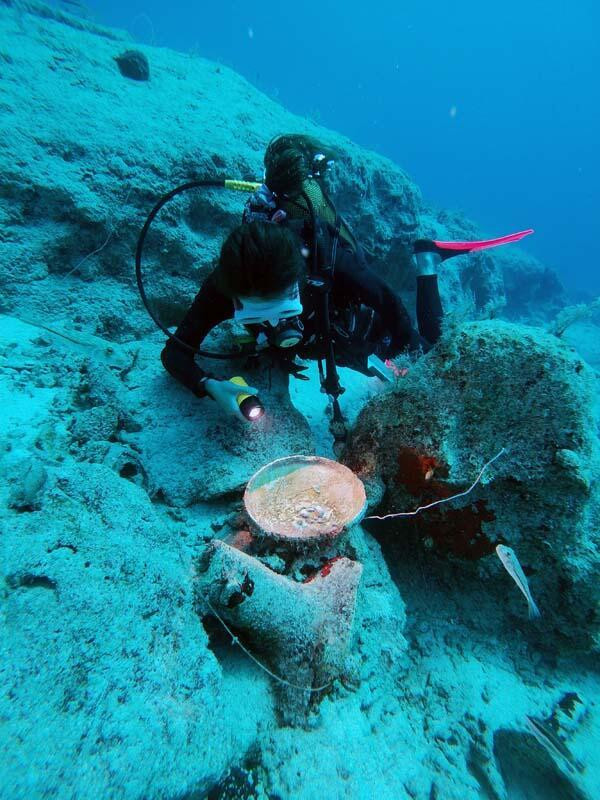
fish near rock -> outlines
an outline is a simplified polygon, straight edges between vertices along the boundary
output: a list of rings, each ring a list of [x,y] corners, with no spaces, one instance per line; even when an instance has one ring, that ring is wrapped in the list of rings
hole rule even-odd
[[[584,765],[576,759],[561,738],[557,735],[549,724],[532,716],[526,715],[525,719],[528,729],[549,754],[555,762],[565,764],[568,770],[572,773],[584,771]]]
[[[530,620],[539,618],[541,614],[532,596],[526,577],[515,553],[510,547],[500,544],[495,548],[498,556],[505,569],[513,579],[520,590],[526,598],[528,605],[528,615]]]

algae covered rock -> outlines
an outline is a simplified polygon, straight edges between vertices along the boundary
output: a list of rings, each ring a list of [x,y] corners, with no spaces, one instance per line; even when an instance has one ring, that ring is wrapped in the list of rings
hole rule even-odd
[[[139,81],[148,81],[150,78],[150,73],[148,60],[144,53],[138,50],[127,50],[115,58],[119,70],[124,77]]]
[[[5,688],[0,703],[3,726],[3,781],[8,797],[102,797],[129,798],[203,795],[235,756],[236,746],[225,721],[221,670],[207,646],[207,638],[194,613],[189,561],[174,528],[169,528],[159,518],[143,491],[102,465],[84,463],[57,469],[39,512],[3,516],[3,608],[0,653],[0,678]],[[109,774],[116,769],[118,776],[108,788]]]
[[[600,645],[598,607],[600,592],[592,576],[598,565],[598,447],[592,410],[595,385],[594,373],[567,346],[535,329],[501,322],[478,322],[465,325],[458,333],[446,335],[433,351],[412,367],[390,392],[373,399],[360,414],[343,461],[372,487],[382,481],[387,491],[377,514],[412,510],[468,490],[483,465],[503,450],[471,493],[455,501],[440,504],[415,516],[392,520],[397,530],[412,531],[439,556],[473,560],[492,555],[498,542],[514,547],[542,611],[541,626],[587,647]],[[487,589],[501,591],[517,614],[524,612],[516,588],[508,585],[495,557],[490,562],[492,577]]]
[[[312,438],[307,421],[291,402],[288,390],[288,374],[258,366],[251,374],[239,365],[229,365],[220,375],[224,380],[234,374],[246,374],[249,383],[257,388],[266,410],[262,418],[253,423],[226,416],[210,398],[199,399],[171,379],[156,360],[148,370],[146,393],[136,406],[141,431],[121,434],[121,439],[138,453],[140,463],[148,479],[148,492],[154,497],[174,506],[186,506],[239,492],[240,496],[247,481],[264,464],[287,455],[312,452]]]
[[[13,459],[6,459],[3,465],[7,470],[7,475],[10,486],[8,501],[8,506],[19,511],[32,511],[39,507],[47,476],[46,469],[40,460],[26,453],[17,453]]]

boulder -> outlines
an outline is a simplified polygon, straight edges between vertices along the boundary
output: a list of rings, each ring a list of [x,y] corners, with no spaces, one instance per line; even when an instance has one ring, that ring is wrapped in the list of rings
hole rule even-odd
[[[138,50],[127,50],[114,58],[120,71],[123,76],[138,81],[148,81],[150,78],[150,72],[148,60],[145,54]]]
[[[3,624],[0,675],[4,689],[0,702],[4,738],[2,774],[4,790],[9,797],[120,798],[203,796],[236,756],[252,744],[247,732],[236,742],[229,723],[220,667],[208,647],[208,639],[194,612],[190,559],[183,548],[181,530],[160,521],[143,490],[101,465],[86,463],[62,467],[54,472],[41,511],[14,513],[3,519]]]
[[[393,518],[388,524],[401,536],[413,531],[423,545],[441,557],[474,560],[488,557],[492,589],[505,596],[508,610],[522,617],[526,604],[514,585],[510,585],[494,552],[497,543],[505,543],[516,551],[542,613],[539,628],[560,640],[595,650],[600,645],[598,608],[600,589],[593,576],[599,564],[598,491],[599,457],[593,406],[595,387],[594,373],[567,345],[537,329],[496,321],[471,323],[447,334],[431,352],[411,367],[392,390],[373,399],[360,414],[342,461],[361,477],[376,500],[383,496],[377,515],[408,511],[430,503],[445,502],[414,516]],[[470,494],[450,503],[446,499],[469,488],[483,465],[503,450]]]
[[[257,388],[265,409],[263,417],[252,423],[223,415],[222,410],[209,398],[199,399],[168,375],[158,360],[146,368],[144,392],[138,392],[134,402],[141,430],[121,433],[121,440],[138,453],[140,464],[148,480],[147,489],[152,496],[174,506],[186,506],[233,494],[241,495],[250,476],[267,462],[292,454],[312,453],[313,445],[310,430],[304,417],[291,403],[288,390],[288,375],[266,364],[250,369],[242,363],[229,362],[227,367],[215,370],[223,379],[241,374]]]

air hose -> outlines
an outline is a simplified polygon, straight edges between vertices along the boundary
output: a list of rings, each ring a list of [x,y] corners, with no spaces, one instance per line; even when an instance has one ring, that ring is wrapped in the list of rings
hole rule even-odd
[[[316,215],[312,201],[306,192],[301,192],[310,214],[312,225],[312,277],[324,284],[321,288],[321,306],[320,310],[321,336],[324,350],[325,372],[322,364],[323,358],[319,359],[319,375],[322,388],[331,398],[332,403],[333,417],[330,428],[336,444],[346,442],[347,432],[344,419],[339,402],[339,396],[345,391],[340,384],[335,358],[330,322],[329,297],[332,281],[340,226],[339,219],[336,214],[336,227],[331,256],[331,263],[327,268],[319,270],[318,257],[318,243]],[[320,271],[323,278],[318,278]]]
[[[211,358],[228,360],[239,358],[240,352],[222,353],[216,353],[194,348],[169,331],[158,318],[152,310],[150,306],[143,282],[142,269],[142,256],[146,237],[151,225],[159,211],[174,197],[186,191],[199,188],[223,188],[238,191],[253,192],[260,188],[261,183],[224,179],[208,179],[188,182],[177,187],[161,197],[150,212],[141,230],[136,247],[135,262],[135,269],[137,285],[142,302],[151,318],[160,330],[169,338],[175,341],[179,346],[195,355]]]

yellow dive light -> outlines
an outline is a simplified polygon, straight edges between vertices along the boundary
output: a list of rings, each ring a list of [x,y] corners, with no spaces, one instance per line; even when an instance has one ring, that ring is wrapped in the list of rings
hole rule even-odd
[[[255,421],[264,415],[264,407],[257,396],[241,392],[236,397],[237,404],[244,417],[250,421]],[[236,376],[229,378],[230,382],[241,386],[248,386],[247,382],[240,376]]]

